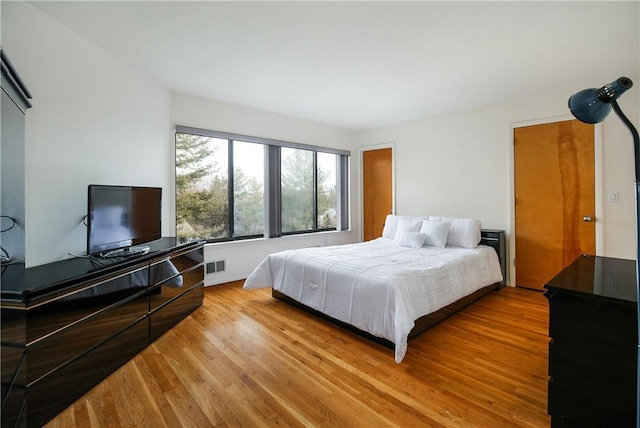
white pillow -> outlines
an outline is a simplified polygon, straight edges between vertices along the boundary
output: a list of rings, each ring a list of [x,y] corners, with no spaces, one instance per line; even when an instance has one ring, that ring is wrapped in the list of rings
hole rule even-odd
[[[396,233],[395,237],[397,237],[403,233],[408,232],[419,232],[422,225],[423,220],[419,219],[403,218],[399,218],[397,225]]]
[[[423,220],[421,228],[419,232],[426,235],[425,241],[423,245],[428,246],[438,247],[442,248],[446,246],[447,237],[451,228],[451,223],[445,222],[439,222],[428,220]]]
[[[387,215],[383,229],[382,236],[384,238],[394,239],[396,235],[397,223],[399,218],[395,215],[390,214]]]
[[[430,216],[428,220],[435,221],[446,222],[451,223],[451,228],[447,237],[447,246],[451,246],[467,248],[476,248],[480,241],[482,224],[479,220],[471,219],[444,217]]]
[[[420,248],[423,246],[426,236],[425,234],[417,232],[399,232],[394,241],[395,245],[398,246],[408,247],[415,248]]]
[[[390,214],[385,218],[385,223],[383,228],[382,237],[392,239],[396,238],[398,222],[401,220],[408,220],[420,222],[428,218],[429,217],[420,217],[402,216]],[[415,230],[417,232],[419,228]]]

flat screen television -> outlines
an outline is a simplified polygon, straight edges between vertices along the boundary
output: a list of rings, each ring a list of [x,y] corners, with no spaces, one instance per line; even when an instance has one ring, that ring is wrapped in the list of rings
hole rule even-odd
[[[149,250],[148,247],[135,247],[161,238],[161,210],[162,188],[150,187],[99,185],[88,185],[87,255],[100,255],[104,257],[114,257],[145,253]]]

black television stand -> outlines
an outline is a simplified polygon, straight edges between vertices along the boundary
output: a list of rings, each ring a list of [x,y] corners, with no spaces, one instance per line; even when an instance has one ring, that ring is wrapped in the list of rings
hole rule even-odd
[[[103,259],[98,269],[92,258],[78,257],[27,268],[22,264],[3,265],[0,288],[0,361],[2,377],[0,424],[3,428],[40,428],[200,306],[204,296],[204,255],[203,241],[181,244],[172,236],[149,243],[149,253],[135,257]]]

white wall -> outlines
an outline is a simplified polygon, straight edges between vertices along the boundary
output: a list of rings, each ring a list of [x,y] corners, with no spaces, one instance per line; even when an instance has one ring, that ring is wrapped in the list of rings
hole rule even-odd
[[[553,90],[530,98],[427,118],[415,121],[359,132],[357,143],[360,151],[368,146],[390,142],[395,142],[395,193],[396,213],[403,215],[441,215],[479,218],[484,228],[506,229],[509,240],[510,261],[514,258],[513,213],[513,152],[512,129],[525,122],[564,119],[571,119],[567,106],[567,98],[587,85]],[[602,142],[601,164],[602,176],[600,195],[605,195],[609,191],[619,191],[619,203],[600,202],[603,208],[599,226],[602,232],[599,255],[631,259],[635,259],[634,170],[632,139],[627,129],[613,113],[601,126]],[[640,124],[639,88],[640,82],[637,70],[631,70],[634,74],[625,73],[637,84],[618,100],[623,111],[636,125]],[[609,81],[595,81],[592,86],[600,86],[618,77],[613,75]],[[355,177],[359,183],[361,172],[360,167]]]
[[[86,250],[86,228],[81,222],[87,211],[87,185],[93,183],[162,186],[164,191],[163,212],[163,232],[169,236],[174,234],[173,136],[170,128],[169,91],[25,2],[2,2],[2,44],[33,96],[33,108],[26,113],[26,265],[32,266],[67,258],[69,252],[83,254]]]
[[[174,126],[179,125],[278,140],[346,150],[352,150],[355,140],[355,132],[317,123],[226,103],[178,93],[171,93],[171,118]],[[270,253],[287,249],[315,246],[335,245],[354,242],[358,239],[357,226],[357,217],[352,217],[352,226],[356,226],[356,231],[328,232],[317,234],[290,236],[274,239],[263,239],[206,245],[204,258],[207,262],[225,260],[225,271],[206,275],[205,284],[212,285],[246,278],[262,259]],[[351,212],[357,209],[356,200],[351,197]],[[353,150],[351,172],[353,175],[355,154]]]
[[[353,131],[274,113],[184,94],[171,92],[171,118],[174,126],[179,125],[278,140],[346,150],[350,150],[354,144],[356,133]]]

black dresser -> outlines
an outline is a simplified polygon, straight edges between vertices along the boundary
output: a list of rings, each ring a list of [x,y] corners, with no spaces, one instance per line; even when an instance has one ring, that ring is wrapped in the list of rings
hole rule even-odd
[[[148,244],[150,250],[148,254],[116,259],[75,258],[29,268],[19,264],[2,266],[0,312],[1,322],[2,427],[39,427],[63,410],[202,304],[204,287],[203,242],[177,245],[175,238],[163,238]]]
[[[545,285],[545,295],[550,303],[548,412],[551,416],[552,427],[603,428],[617,428],[636,427],[636,391],[638,328],[635,261],[612,258],[582,255]]]

